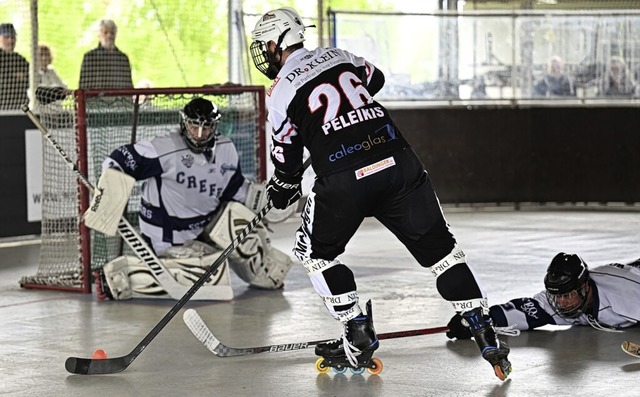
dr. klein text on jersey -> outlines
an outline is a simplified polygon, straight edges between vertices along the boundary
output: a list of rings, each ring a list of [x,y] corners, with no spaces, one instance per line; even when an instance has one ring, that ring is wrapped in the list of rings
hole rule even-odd
[[[397,139],[393,126],[387,124],[386,126],[380,129],[374,134],[367,135],[367,139],[359,143],[353,145],[347,146],[343,144],[340,145],[340,149],[329,156],[329,161],[334,162],[350,155],[350,154],[358,152],[362,150],[367,151],[374,147],[376,145],[384,144]],[[376,134],[382,130],[386,130],[387,134],[378,135]]]

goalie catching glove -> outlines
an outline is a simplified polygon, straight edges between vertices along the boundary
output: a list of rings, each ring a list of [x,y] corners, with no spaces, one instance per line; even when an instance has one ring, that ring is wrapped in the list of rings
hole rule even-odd
[[[302,195],[301,182],[302,178],[302,174],[300,173],[296,175],[285,174],[285,173],[276,169],[273,176],[268,183],[266,191],[273,205],[277,209],[284,209],[295,203]]]

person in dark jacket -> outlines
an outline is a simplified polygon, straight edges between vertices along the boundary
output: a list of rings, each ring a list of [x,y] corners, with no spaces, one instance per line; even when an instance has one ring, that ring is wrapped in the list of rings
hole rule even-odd
[[[552,97],[575,96],[576,94],[572,81],[564,72],[564,61],[558,56],[552,56],[549,60],[547,66],[546,74],[541,80],[537,81],[534,87],[534,96],[539,97]]]
[[[16,31],[12,23],[4,23],[0,25],[0,110],[7,110],[20,109],[20,106],[29,102],[28,96],[29,78],[29,64],[23,56],[14,51],[16,43]]]
[[[118,49],[115,45],[115,41],[117,33],[117,27],[114,21],[110,20],[101,20],[100,25],[99,38],[100,42],[98,47],[91,50],[84,55],[81,67],[79,85],[80,89],[110,88],[117,89],[133,88],[130,63],[127,55]]]

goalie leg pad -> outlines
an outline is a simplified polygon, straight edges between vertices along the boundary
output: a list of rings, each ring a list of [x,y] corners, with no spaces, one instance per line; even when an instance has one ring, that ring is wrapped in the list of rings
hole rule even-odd
[[[114,300],[126,300],[131,299],[133,294],[129,278],[128,270],[130,265],[141,261],[133,256],[120,256],[106,264],[104,266],[102,270],[104,276],[102,281],[106,283],[106,287],[103,283],[102,288],[105,288],[105,293]]]
[[[284,279],[293,265],[293,262],[290,256],[279,250],[272,247],[263,258],[263,262],[255,267],[254,266],[253,277],[249,282],[249,284],[255,287],[266,289],[278,289],[282,287],[284,283]]]
[[[108,168],[103,171],[96,188],[89,208],[84,214],[84,221],[86,226],[109,236],[115,236],[120,218],[123,213],[128,202],[131,191],[135,183],[135,179],[128,175],[115,169]]]
[[[255,215],[248,207],[236,202],[229,202],[205,228],[205,232],[208,238],[219,247],[228,247],[236,237],[253,219]],[[255,252],[257,248],[257,244],[262,244],[263,248],[269,246],[270,242],[267,229],[262,223],[259,223],[240,246],[230,255],[233,257],[243,251],[250,252]],[[258,237],[262,242],[255,241]]]
[[[169,297],[162,285],[157,281],[146,264],[138,258],[131,256],[121,256],[106,264],[103,270],[109,292],[114,300],[123,300],[135,298],[153,298],[168,299]],[[220,255],[220,251],[213,254],[197,257],[174,259],[165,258],[160,260],[176,281],[187,287],[192,286],[216,260]],[[217,269],[205,283],[201,289],[213,286],[230,286],[230,279],[227,261]]]
[[[166,268],[179,283],[186,286],[190,286],[194,284],[220,256],[221,250],[214,253],[202,256],[184,258],[169,258],[161,259]],[[222,266],[215,271],[203,286],[230,285],[230,281],[227,261]]]
[[[282,287],[284,279],[293,264],[292,259],[284,253],[271,247],[269,234],[265,226],[260,223],[253,230],[228,258],[231,269],[244,281],[255,287],[269,289],[277,289]],[[207,227],[208,235],[212,242],[221,247],[227,247],[255,216],[250,209],[237,202],[229,202],[214,221]]]

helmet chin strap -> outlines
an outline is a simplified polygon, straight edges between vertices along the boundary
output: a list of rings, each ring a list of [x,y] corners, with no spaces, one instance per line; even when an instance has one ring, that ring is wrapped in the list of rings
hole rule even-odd
[[[272,53],[267,52],[268,61],[269,63],[269,67],[267,71],[267,77],[273,81],[281,69],[280,62],[275,60],[277,58],[282,59],[282,48],[277,47],[275,51]]]
[[[281,46],[285,36],[292,28],[288,28],[280,35],[276,44],[275,49],[273,53],[266,51],[267,59],[269,63],[269,68],[267,72],[267,77],[273,80],[278,74],[282,67],[280,63],[282,59],[283,50]]]

